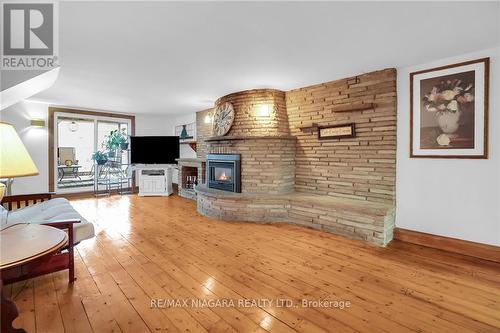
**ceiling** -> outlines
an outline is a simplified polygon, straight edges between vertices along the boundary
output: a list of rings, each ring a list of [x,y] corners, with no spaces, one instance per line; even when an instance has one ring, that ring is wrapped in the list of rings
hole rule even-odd
[[[419,3],[405,2],[327,2],[259,2],[255,3],[201,2],[116,2],[60,2],[60,75],[53,87],[31,99],[59,105],[133,113],[162,114],[184,114],[210,107],[218,97],[236,91],[254,88],[269,87],[286,90],[341,78],[383,68],[411,65],[499,45],[499,2],[423,2]]]

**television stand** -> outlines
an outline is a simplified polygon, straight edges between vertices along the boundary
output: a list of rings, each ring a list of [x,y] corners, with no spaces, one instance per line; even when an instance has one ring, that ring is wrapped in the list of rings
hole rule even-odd
[[[134,167],[138,174],[139,191],[138,196],[168,196],[173,193],[172,186],[172,172],[173,166],[169,165],[138,165]]]

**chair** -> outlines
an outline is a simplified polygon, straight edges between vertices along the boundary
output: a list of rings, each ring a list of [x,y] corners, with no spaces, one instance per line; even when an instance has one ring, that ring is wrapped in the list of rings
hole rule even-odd
[[[132,188],[133,170],[132,165],[128,164],[121,164],[119,178],[120,176],[120,188],[119,193],[122,194],[128,194],[132,193]],[[129,190],[124,192],[124,188]],[[125,187],[123,186],[126,185]]]
[[[105,165],[97,166],[98,173],[95,175],[94,190],[95,195],[103,194],[110,195],[112,190],[116,190],[120,194],[128,194],[133,193],[132,185],[133,171],[131,164],[123,164],[113,161],[108,161]],[[104,186],[105,190],[100,190],[100,185]],[[125,189],[129,189],[126,192]]]
[[[71,165],[75,164],[76,158],[75,148],[73,147],[59,147],[58,150],[58,164],[61,165],[66,165],[66,161],[71,161]]]

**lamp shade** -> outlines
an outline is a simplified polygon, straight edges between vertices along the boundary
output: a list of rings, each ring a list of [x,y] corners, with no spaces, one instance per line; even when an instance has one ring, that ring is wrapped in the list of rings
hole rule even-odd
[[[38,170],[28,152],[15,130],[13,126],[7,123],[0,122],[0,178],[10,178],[28,176],[38,175]]]

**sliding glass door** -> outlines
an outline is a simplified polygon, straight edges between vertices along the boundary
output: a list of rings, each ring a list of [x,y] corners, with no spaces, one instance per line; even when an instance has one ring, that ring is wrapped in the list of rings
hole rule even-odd
[[[104,152],[108,155],[114,154],[113,160],[121,164],[129,164],[129,151],[125,146],[118,149],[109,149],[109,138],[112,132],[117,131],[128,137],[131,133],[131,119],[84,114],[54,113],[54,177],[55,191],[60,193],[69,192],[83,192],[92,191],[94,187],[96,168],[95,162],[92,158],[93,154],[98,151]]]

